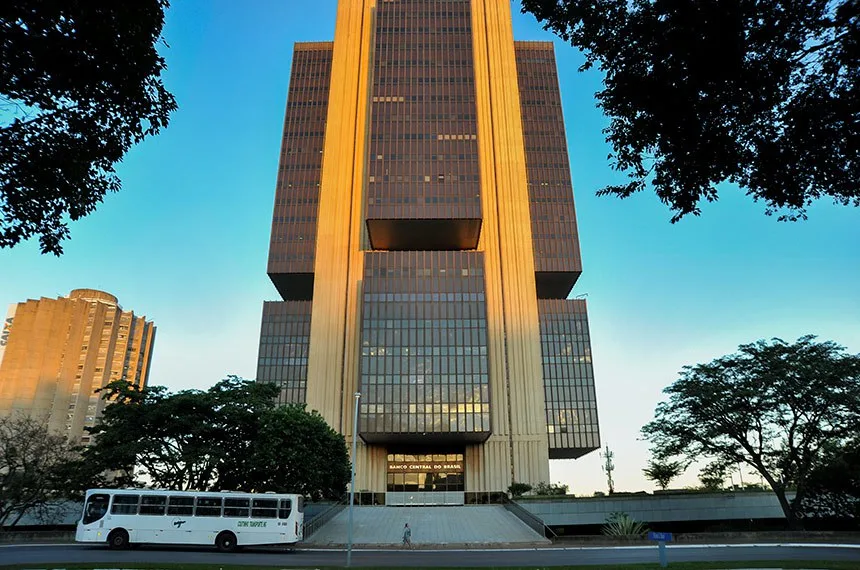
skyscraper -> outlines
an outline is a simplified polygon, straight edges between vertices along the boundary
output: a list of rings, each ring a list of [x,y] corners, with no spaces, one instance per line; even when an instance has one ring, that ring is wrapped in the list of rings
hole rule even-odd
[[[0,414],[7,415],[22,413],[39,419],[46,418],[50,431],[66,435],[74,444],[90,442],[83,427],[92,427],[101,415],[105,402],[93,391],[114,380],[125,379],[141,387],[147,384],[155,332],[154,324],[130,311],[123,311],[114,295],[91,289],[75,289],[66,298],[31,300],[9,306],[0,343]]]
[[[279,384],[282,403],[305,402],[348,438],[352,436],[354,392],[360,393],[356,488],[382,494],[387,504],[470,502],[487,492],[503,491],[513,482],[549,482],[549,458],[575,458],[600,447],[585,300],[566,300],[582,269],[553,46],[547,42],[513,42],[509,0],[352,0],[339,3],[334,42],[296,43],[287,105],[267,271],[283,300],[264,304],[257,380]]]

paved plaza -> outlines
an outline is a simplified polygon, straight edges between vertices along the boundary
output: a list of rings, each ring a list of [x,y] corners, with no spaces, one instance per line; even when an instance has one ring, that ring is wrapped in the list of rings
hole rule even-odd
[[[404,526],[407,522],[412,530],[411,540],[414,546],[427,545],[476,545],[505,543],[515,545],[529,545],[548,544],[548,540],[537,533],[501,506],[417,507],[360,506],[353,509],[353,541],[355,545],[401,545]],[[324,546],[345,544],[348,539],[349,508],[346,508],[304,542],[308,545]]]

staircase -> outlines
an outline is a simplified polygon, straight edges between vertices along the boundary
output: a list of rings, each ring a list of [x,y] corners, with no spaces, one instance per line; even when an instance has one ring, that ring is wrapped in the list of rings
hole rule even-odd
[[[408,523],[412,530],[412,542],[414,546],[429,545],[457,545],[470,546],[496,544],[530,545],[549,544],[548,540],[524,523],[501,505],[476,506],[393,507],[389,506],[354,506],[353,511],[353,544],[357,546],[388,546],[401,544],[404,525]],[[325,546],[346,545],[348,538],[349,508],[345,508],[303,542],[309,546]]]

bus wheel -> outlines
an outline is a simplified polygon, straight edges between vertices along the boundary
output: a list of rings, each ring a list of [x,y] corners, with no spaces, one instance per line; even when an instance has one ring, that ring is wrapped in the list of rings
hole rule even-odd
[[[123,529],[115,529],[108,535],[108,543],[111,549],[119,550],[129,548],[129,534]]]
[[[232,552],[236,550],[237,544],[236,536],[232,532],[224,531],[218,535],[215,541],[215,545],[220,552]]]

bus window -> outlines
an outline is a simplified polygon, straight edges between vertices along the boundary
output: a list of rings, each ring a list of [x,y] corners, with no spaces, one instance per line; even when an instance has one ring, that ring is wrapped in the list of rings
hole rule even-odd
[[[220,497],[196,497],[196,505],[195,516],[221,517],[222,498]]]
[[[279,516],[280,519],[288,519],[291,513],[292,507],[290,499],[281,499],[280,503]]]
[[[224,503],[224,517],[240,517],[247,518],[249,514],[250,499],[246,498],[225,498]]]
[[[139,511],[141,515],[165,515],[165,508],[167,497],[163,495],[144,495],[141,500],[140,511]]]
[[[252,518],[277,518],[278,503],[277,499],[254,499],[252,509]]]
[[[299,495],[297,498],[297,510],[299,513],[303,513],[304,509],[304,505],[303,496]]]
[[[119,494],[118,495],[114,495],[111,510],[111,514],[126,515],[136,515],[137,513],[139,499],[139,495]]]
[[[106,514],[109,501],[109,495],[105,494],[93,494],[88,498],[84,509],[83,524],[89,524],[99,520]]]
[[[167,514],[175,516],[191,516],[193,513],[194,498],[187,496],[171,496],[169,499],[169,504],[167,508]]]

